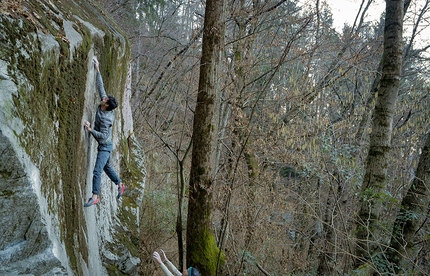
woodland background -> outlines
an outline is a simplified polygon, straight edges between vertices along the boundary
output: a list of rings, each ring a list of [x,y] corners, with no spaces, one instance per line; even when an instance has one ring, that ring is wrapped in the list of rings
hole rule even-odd
[[[127,34],[131,45],[133,58],[133,93],[135,132],[146,150],[148,176],[141,218],[141,275],[161,275],[151,254],[162,247],[175,265],[195,265],[207,275],[394,275],[430,275],[429,178],[430,171],[428,155],[430,120],[430,101],[428,71],[430,41],[419,36],[429,27],[429,1],[385,1],[402,3],[403,36],[399,61],[384,52],[385,13],[376,21],[367,21],[373,0],[362,0],[359,13],[349,15],[356,19],[340,31],[334,27],[330,8],[325,1],[253,0],[198,1],[194,0],[108,0],[100,2]],[[196,130],[195,121],[203,118],[195,111],[198,104],[197,96],[202,80],[201,64],[205,8],[208,3],[221,6],[216,15],[223,23],[213,29],[219,36],[219,59],[213,61],[217,67],[213,121],[216,125],[212,140],[216,141],[210,168],[210,184],[203,188],[207,193],[199,196],[207,209],[200,221],[195,217],[189,222],[189,205],[196,204],[197,197],[190,196],[190,187],[194,187],[192,152],[198,144],[207,142],[203,139],[191,139]],[[384,84],[395,86],[390,108],[381,107],[375,110],[391,111],[391,121],[378,137],[371,135],[376,115],[374,111],[384,78],[383,55],[399,69],[400,76]],[[200,244],[200,239],[186,232],[195,231],[204,224],[220,251],[204,260],[197,259],[191,244]],[[373,161],[368,158],[380,150],[384,160]],[[201,267],[204,262],[216,264],[211,268]],[[369,180],[369,173],[377,181]]]

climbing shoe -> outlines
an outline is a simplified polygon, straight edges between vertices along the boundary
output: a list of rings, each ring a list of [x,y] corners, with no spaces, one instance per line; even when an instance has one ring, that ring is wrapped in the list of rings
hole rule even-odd
[[[117,186],[119,186],[118,189],[118,193],[117,198],[119,199],[123,194],[126,188],[126,186],[122,183],[121,183]]]
[[[91,197],[85,205],[84,203],[84,207],[89,207],[93,205],[96,205],[99,201],[99,200],[97,197],[95,200]]]

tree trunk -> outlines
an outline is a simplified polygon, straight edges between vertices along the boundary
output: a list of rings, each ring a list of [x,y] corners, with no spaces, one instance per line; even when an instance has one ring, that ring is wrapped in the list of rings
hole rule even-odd
[[[361,118],[357,133],[355,135],[356,144],[361,145],[363,140],[364,140],[365,134],[366,129],[368,125],[368,122],[371,116],[372,115],[370,111],[374,101],[376,93],[378,92],[378,88],[380,80],[381,80],[381,76],[380,72],[382,71],[382,61],[381,61],[378,66],[377,72],[371,86],[370,93],[366,101],[362,118]],[[404,15],[405,15],[410,4],[411,0],[405,0],[403,8],[404,8],[403,16]]]
[[[200,271],[201,275],[216,275],[216,264],[219,251],[212,231],[210,222],[212,203],[212,189],[214,180],[217,137],[217,132],[218,90],[218,77],[221,55],[224,45],[224,27],[223,14],[224,0],[207,0],[206,4],[201,62],[197,102],[194,118],[193,133],[193,144],[190,179],[186,242],[187,246],[187,265],[195,267]]]
[[[394,226],[390,245],[389,260],[393,265],[396,274],[400,274],[403,270],[409,272],[413,271],[413,263],[410,261],[416,259],[417,245],[420,244],[416,242],[417,232],[424,223],[426,219],[427,212],[430,206],[430,133],[429,133],[422,151],[417,168],[416,173],[411,186],[402,201],[401,208],[397,216]]]
[[[244,247],[240,264],[236,273],[240,274],[246,263],[245,258],[249,251],[252,256],[255,248],[252,245],[252,240],[254,233],[254,225],[256,209],[255,206],[255,197],[256,189],[255,184],[258,180],[258,164],[255,153],[249,145],[248,141],[249,137],[249,128],[243,128],[243,125],[249,125],[249,120],[251,120],[244,110],[245,107],[244,100],[249,94],[246,87],[246,77],[247,67],[252,61],[252,57],[247,49],[252,49],[254,42],[254,36],[247,37],[247,29],[255,30],[258,20],[248,21],[249,13],[246,8],[246,0],[241,1],[242,14],[239,14],[235,19],[237,27],[237,37],[238,41],[235,45],[234,50],[234,85],[236,100],[234,108],[234,118],[233,141],[237,139],[237,143],[232,141],[232,150],[235,152],[238,159],[244,157],[248,168],[248,188],[245,193],[246,197],[247,207],[245,210],[246,223],[245,228]],[[259,10],[259,2],[254,0],[253,9]]]
[[[183,234],[182,215],[182,211],[184,198],[185,188],[185,182],[184,169],[183,160],[177,160],[178,170],[178,178],[179,176],[178,183],[178,209],[176,225],[176,230],[178,241],[178,260],[179,258],[178,267],[180,271],[182,271],[184,266],[183,262],[184,258],[183,241]]]
[[[402,64],[402,51],[403,5],[404,1],[386,0],[386,13],[384,39],[384,51],[382,64],[382,75],[373,117],[368,156],[367,155],[365,173],[361,189],[361,197],[357,225],[357,240],[356,252],[358,256],[357,263],[357,267],[366,262],[379,253],[380,246],[387,243],[384,233],[380,215],[383,209],[383,203],[389,196],[385,194],[385,190],[387,183],[387,170],[390,151],[391,147],[392,127],[393,118],[397,96],[400,85],[400,75]]]

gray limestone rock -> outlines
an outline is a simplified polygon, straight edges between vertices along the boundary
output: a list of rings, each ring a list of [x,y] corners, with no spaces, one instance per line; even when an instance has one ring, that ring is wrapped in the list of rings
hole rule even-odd
[[[133,154],[140,147],[133,137],[129,90],[130,74],[128,45],[125,38],[110,20],[104,17],[100,8],[90,1],[77,3],[70,1],[29,0],[22,2],[22,6],[9,11],[6,4],[0,12],[0,127],[0,260],[0,275],[100,275],[117,274],[138,275],[139,259],[138,253],[139,212],[145,181],[143,151]],[[101,203],[91,208],[84,208],[83,204],[91,193],[92,172],[95,161],[97,144],[83,128],[83,121],[92,121],[98,104],[98,97],[95,88],[95,75],[92,60],[96,55],[101,61],[102,74],[108,94],[114,94],[122,105],[117,109],[113,133],[114,150],[110,161],[121,174],[121,170],[128,170],[128,164],[121,164],[123,154],[139,169],[130,179],[125,179],[128,189],[122,200],[116,200],[116,186],[103,176]],[[126,139],[133,140],[133,148],[125,149],[119,146]]]

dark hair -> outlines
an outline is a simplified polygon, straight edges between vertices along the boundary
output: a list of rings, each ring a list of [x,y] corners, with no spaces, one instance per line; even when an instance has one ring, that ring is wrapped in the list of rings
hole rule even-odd
[[[195,268],[193,267],[189,267],[188,271],[188,275],[191,276],[201,276],[200,272]]]
[[[108,105],[109,106],[105,109],[108,111],[114,110],[116,107],[117,109],[118,103],[115,97],[110,95],[107,97],[109,98],[107,102],[106,102]]]

